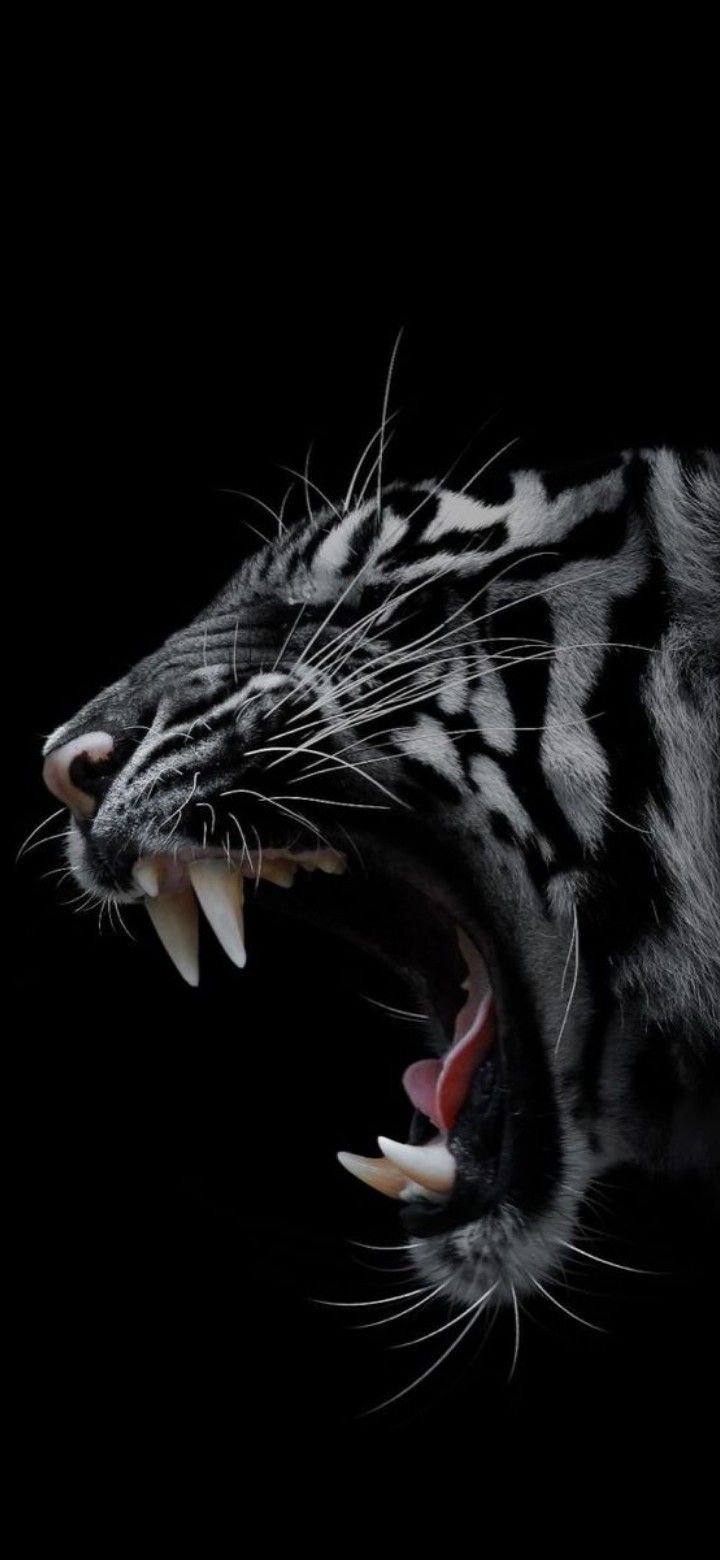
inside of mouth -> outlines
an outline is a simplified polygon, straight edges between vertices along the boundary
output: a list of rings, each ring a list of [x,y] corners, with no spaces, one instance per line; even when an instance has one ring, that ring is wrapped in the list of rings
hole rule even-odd
[[[423,1058],[407,1068],[403,1076],[403,1086],[414,1107],[431,1122],[441,1136],[446,1136],[452,1130],[466,1098],[470,1081],[476,1068],[489,1052],[494,1036],[494,1021],[492,991],[485,962],[464,930],[458,926],[458,942],[467,966],[467,975],[462,983],[467,995],[455,1018],[453,1038],[450,1050],[441,1058]]]
[[[466,994],[457,1011],[451,1044],[440,1056],[424,1057],[407,1066],[402,1078],[404,1090],[415,1109],[409,1143],[401,1143],[379,1136],[380,1158],[342,1152],[337,1156],[348,1171],[383,1194],[409,1202],[421,1198],[444,1202],[453,1190],[457,1166],[448,1140],[466,1103],[480,1067],[492,1053],[495,1039],[495,1005],[486,963],[467,934],[458,925],[457,938],[468,971],[463,984]]]
[[[346,859],[337,851],[283,851],[273,848],[238,860],[219,856],[158,857],[136,863],[134,878],[158,934],[179,971],[194,985],[198,978],[198,909],[203,914],[230,959],[240,967],[245,964],[244,897],[249,880],[287,914],[303,918],[373,954],[412,985],[414,1000],[428,1015],[429,1053],[411,1063],[402,1074],[403,1089],[414,1111],[407,1143],[379,1136],[379,1157],[339,1152],[340,1163],[357,1178],[386,1195],[408,1201],[420,1198],[445,1201],[452,1191],[457,1169],[451,1146],[452,1135],[484,1062],[492,1055],[495,1038],[495,1003],[487,965],[476,944],[431,894],[386,870],[378,877],[348,872]]]

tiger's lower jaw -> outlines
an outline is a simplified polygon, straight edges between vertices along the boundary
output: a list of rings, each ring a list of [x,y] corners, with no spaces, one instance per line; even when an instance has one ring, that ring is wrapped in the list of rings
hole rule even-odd
[[[198,985],[200,911],[234,965],[245,965],[244,898],[255,887],[274,909],[310,921],[374,954],[409,982],[427,1020],[429,1054],[411,1064],[402,1075],[404,1090],[414,1108],[407,1143],[379,1136],[380,1157],[340,1151],[340,1164],[369,1186],[396,1200],[418,1267],[432,1274],[441,1273],[458,1296],[476,1293],[478,1284],[493,1283],[499,1300],[525,1288],[512,1253],[531,1251],[533,1271],[548,1273],[552,1227],[558,1223],[558,1183],[561,1160],[551,1081],[543,1058],[529,1053],[519,1024],[511,1021],[500,966],[487,938],[449,893],[406,859],[398,862],[382,849],[373,853],[364,841],[363,857],[372,856],[366,877],[347,870],[347,858],[340,850],[270,846],[254,851],[208,851],[191,844],[134,859],[110,897],[143,906],[174,965],[189,985]],[[72,851],[76,873],[87,881],[93,860],[79,839]],[[571,1200],[561,1225],[570,1230],[578,1200]]]

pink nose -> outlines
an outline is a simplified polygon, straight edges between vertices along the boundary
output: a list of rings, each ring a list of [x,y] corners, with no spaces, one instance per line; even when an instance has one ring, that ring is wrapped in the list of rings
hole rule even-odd
[[[43,779],[49,790],[77,816],[83,819],[90,819],[96,808],[96,799],[82,788],[84,779],[91,780],[93,767],[108,757],[114,746],[112,737],[103,732],[93,732],[74,739],[51,753],[46,760],[43,769]]]

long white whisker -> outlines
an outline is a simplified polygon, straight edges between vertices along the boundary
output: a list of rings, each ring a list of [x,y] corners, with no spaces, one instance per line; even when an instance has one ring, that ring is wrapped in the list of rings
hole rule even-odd
[[[359,1417],[368,1417],[400,1400],[414,1390],[439,1368],[461,1343],[476,1322],[481,1312],[476,1310],[458,1336],[432,1365],[403,1389],[367,1411]]]
[[[277,524],[280,518],[277,512],[265,501],[256,495],[244,490],[238,490],[227,488],[218,488],[216,491],[232,496],[248,499],[269,514]],[[268,538],[262,536],[262,540],[267,544]],[[256,534],[261,535],[258,531]]]
[[[655,1277],[662,1276],[655,1272],[618,1263],[589,1252],[567,1241],[561,1243],[569,1250],[582,1257],[606,1267],[630,1274],[648,1277]]]
[[[325,844],[329,850],[333,849],[330,843],[310,821],[302,815],[288,807],[282,806],[279,799],[249,788],[233,788],[220,793],[221,797],[237,795],[249,795],[269,805],[274,805],[278,811],[292,818]]]
[[[383,429],[382,423],[379,429],[375,432],[365,446],[354,470],[346,492],[342,507],[344,512],[348,512],[359,475],[364,461],[378,438],[382,439]],[[385,427],[400,415],[400,409],[397,409],[386,418]],[[374,465],[368,477],[371,477],[375,467]]]
[[[426,1334],[392,1346],[396,1350],[410,1348],[428,1341],[460,1323],[467,1315],[478,1310],[489,1298],[497,1287],[497,1282],[480,1297],[469,1306],[436,1329]]]
[[[258,756],[270,753],[276,753],[280,755],[267,767],[269,771],[282,762],[286,762],[288,757],[303,752],[326,760],[331,759],[340,768],[352,771],[374,786],[400,806],[408,805],[374,777],[365,774],[360,766],[325,751],[309,747],[306,743],[298,747],[273,744],[272,749],[268,747],[248,750],[247,756]]]
[[[384,449],[389,400],[392,377],[396,359],[403,333],[402,327],[397,334],[391,356],[386,381],[382,409],[380,431],[380,444],[377,475],[377,508],[379,518],[382,511],[382,485]]]
[[[398,1312],[371,1322],[356,1325],[354,1330],[368,1330],[393,1323],[421,1307],[429,1303],[448,1287],[452,1280],[448,1279],[429,1292],[424,1297]]]
[[[320,489],[318,485],[309,478],[308,469],[311,445],[308,454],[305,472],[301,473],[290,467],[282,464],[281,469],[288,474],[303,481],[307,488],[312,488],[329,508],[342,525],[344,517],[329,497]],[[318,517],[311,514],[312,521],[316,524]]]
[[[41,830],[52,822],[63,813],[66,812],[66,808],[61,806],[38,824],[28,835],[21,845],[15,857],[15,863],[18,863],[26,851],[30,843]]]
[[[552,1295],[544,1287],[540,1282],[531,1275],[529,1275],[533,1284],[546,1299],[570,1319],[594,1331],[601,1333],[606,1333],[606,1329],[598,1326],[579,1316],[561,1303]]]
[[[349,1301],[345,1302],[321,1299],[317,1297],[311,1297],[315,1303],[334,1308],[351,1309],[360,1309],[398,1303],[406,1299],[410,1299],[422,1294],[426,1294],[431,1290],[431,1285],[425,1285],[403,1294],[365,1301]]]
[[[281,793],[267,797],[269,801],[278,803],[284,801],[294,801],[298,800],[319,805],[366,811],[391,810],[387,804],[380,804],[345,802],[333,798],[310,796],[304,793],[285,795],[287,794]],[[406,802],[405,806],[410,806]]]
[[[579,933],[577,907],[573,905],[573,921],[574,925],[571,949],[574,941],[575,953],[573,979],[569,997],[554,1049],[555,1057],[558,1052],[568,1021],[578,982],[579,974]],[[561,986],[563,990],[567,970],[567,960]]]
[[[516,1290],[515,1286],[512,1282],[510,1286],[514,1318],[514,1349],[508,1381],[512,1380],[516,1369],[519,1354],[520,1342],[520,1325],[519,1310]]]
[[[459,490],[459,495],[464,495],[474,482],[480,479],[485,472],[513,447],[520,442],[519,437],[516,436],[510,440],[488,459],[484,463]]]
[[[375,721],[379,715],[387,715],[432,699],[436,692],[455,685],[463,686],[499,675],[517,665],[525,665],[531,662],[551,659],[553,652],[544,651],[535,655],[518,657],[468,674],[464,672],[456,678],[434,675],[432,680],[425,682],[417,689],[417,678],[411,670],[400,674],[386,683],[385,688],[391,687],[393,683],[406,683],[408,687],[415,690],[410,696],[393,702],[394,696],[378,699],[368,709],[368,700],[358,703],[359,714],[337,719],[333,725],[325,726],[319,733],[319,739],[324,740],[339,730],[346,732],[356,726]],[[289,723],[287,734],[298,734],[306,728]],[[313,730],[317,730],[321,722],[312,723]]]
[[[34,850],[59,839],[69,839],[71,836],[71,826],[66,829],[51,835],[36,840],[31,844],[27,844],[23,853],[25,855],[32,853]],[[65,812],[65,809],[60,810]]]
[[[421,1013],[417,1013],[395,1007],[373,998],[365,994],[361,993],[362,999],[366,1002],[384,1011],[393,1016],[416,1022],[428,1022],[429,1018],[427,1014]]]
[[[351,1238],[347,1243],[353,1246],[365,1250],[385,1252],[396,1252],[398,1251],[407,1252],[421,1245],[421,1241],[415,1241],[411,1240],[397,1245],[384,1245],[372,1244],[360,1241]]]
[[[290,630],[282,644],[271,670],[272,673],[276,670],[294,637],[295,632],[307,608],[307,602],[303,602],[294,620]]]

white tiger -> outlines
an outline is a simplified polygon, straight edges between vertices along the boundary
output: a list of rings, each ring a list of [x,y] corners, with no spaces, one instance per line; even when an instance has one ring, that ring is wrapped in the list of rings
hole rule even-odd
[[[178,970],[191,984],[198,981],[198,906],[234,963],[244,964],[243,884],[252,875],[281,910],[291,883],[294,909],[373,948],[405,976],[427,1023],[427,1052],[403,1077],[414,1112],[405,1144],[380,1137],[378,1157],[341,1153],[346,1168],[396,1201],[418,1271],[470,1314],[545,1287],[576,1240],[580,1206],[591,1182],[614,1164],[631,1162],[669,1173],[690,1165],[716,1174],[720,1160],[720,870],[718,836],[720,461],[712,452],[686,459],[664,449],[627,454],[572,475],[524,471],[482,482],[472,495],[429,484],[384,487],[307,517],[250,558],[207,610],[50,736],[45,749],[46,783],[74,815],[69,861],[80,884],[97,898],[144,906]]]

